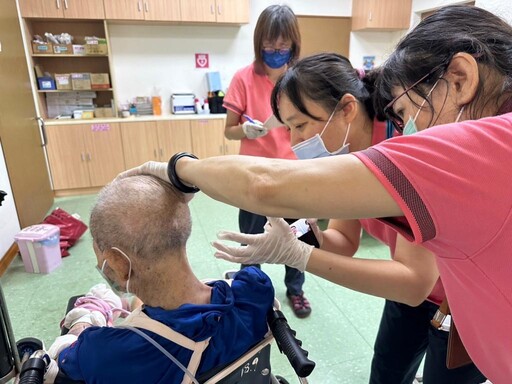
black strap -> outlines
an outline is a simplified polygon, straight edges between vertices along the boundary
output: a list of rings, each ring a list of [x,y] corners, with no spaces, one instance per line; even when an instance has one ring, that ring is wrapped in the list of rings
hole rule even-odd
[[[170,179],[171,183],[175,188],[184,193],[195,193],[201,190],[195,186],[191,187],[186,185],[181,181],[176,173],[176,165],[177,161],[183,157],[188,157],[198,159],[196,156],[188,152],[180,152],[173,155],[170,159],[168,163],[167,171],[169,179]]]

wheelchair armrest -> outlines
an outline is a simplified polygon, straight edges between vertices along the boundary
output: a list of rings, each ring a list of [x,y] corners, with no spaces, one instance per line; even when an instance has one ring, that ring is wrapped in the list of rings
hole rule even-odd
[[[267,320],[270,328],[278,346],[280,351],[286,355],[296,374],[300,377],[306,377],[310,375],[316,365],[314,361],[307,359],[308,352],[301,348],[302,342],[295,338],[296,332],[290,328],[284,315],[280,310],[273,310],[268,313]]]

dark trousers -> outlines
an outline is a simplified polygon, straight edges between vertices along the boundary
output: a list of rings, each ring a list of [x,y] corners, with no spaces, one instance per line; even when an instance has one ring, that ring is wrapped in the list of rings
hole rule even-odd
[[[411,384],[423,357],[426,353],[423,374],[423,384],[476,384],[483,383],[486,379],[474,364],[454,369],[447,369],[446,362],[448,332],[438,330],[431,326],[430,321],[439,306],[427,301],[423,302],[420,306],[414,307],[386,300],[374,348],[374,354],[371,369],[370,384]]]
[[[239,210],[239,228],[242,233],[251,234],[258,234],[264,232],[264,226],[267,221],[266,217],[242,210]],[[298,295],[303,293],[302,289],[305,279],[305,274],[294,268],[285,266],[286,271],[284,281],[287,288],[287,294],[294,295]],[[249,265],[242,264],[242,268],[243,268]],[[260,265],[254,265],[259,268],[260,268]]]

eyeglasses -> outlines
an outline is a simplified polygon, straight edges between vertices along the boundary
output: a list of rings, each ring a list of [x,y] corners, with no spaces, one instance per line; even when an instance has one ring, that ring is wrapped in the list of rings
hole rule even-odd
[[[404,126],[404,122],[403,118],[394,111],[393,106],[397,100],[406,94],[412,89],[418,85],[426,80],[442,68],[447,67],[451,60],[451,57],[448,61],[443,63],[436,66],[428,73],[413,84],[407,88],[390,102],[386,105],[383,111],[388,119],[399,133],[403,133]],[[444,74],[444,70],[443,73],[437,78],[441,78]]]
[[[264,53],[269,54],[278,53],[283,56],[288,54],[290,53],[292,49],[290,48],[281,48],[277,49],[268,47],[262,49],[262,50]]]

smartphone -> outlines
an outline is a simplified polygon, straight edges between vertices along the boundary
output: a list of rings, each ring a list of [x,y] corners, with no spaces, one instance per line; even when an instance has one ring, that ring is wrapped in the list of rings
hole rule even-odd
[[[302,241],[317,248],[321,247],[314,233],[311,228],[306,219],[291,219],[285,218],[284,220],[288,223],[294,232],[297,238]]]

